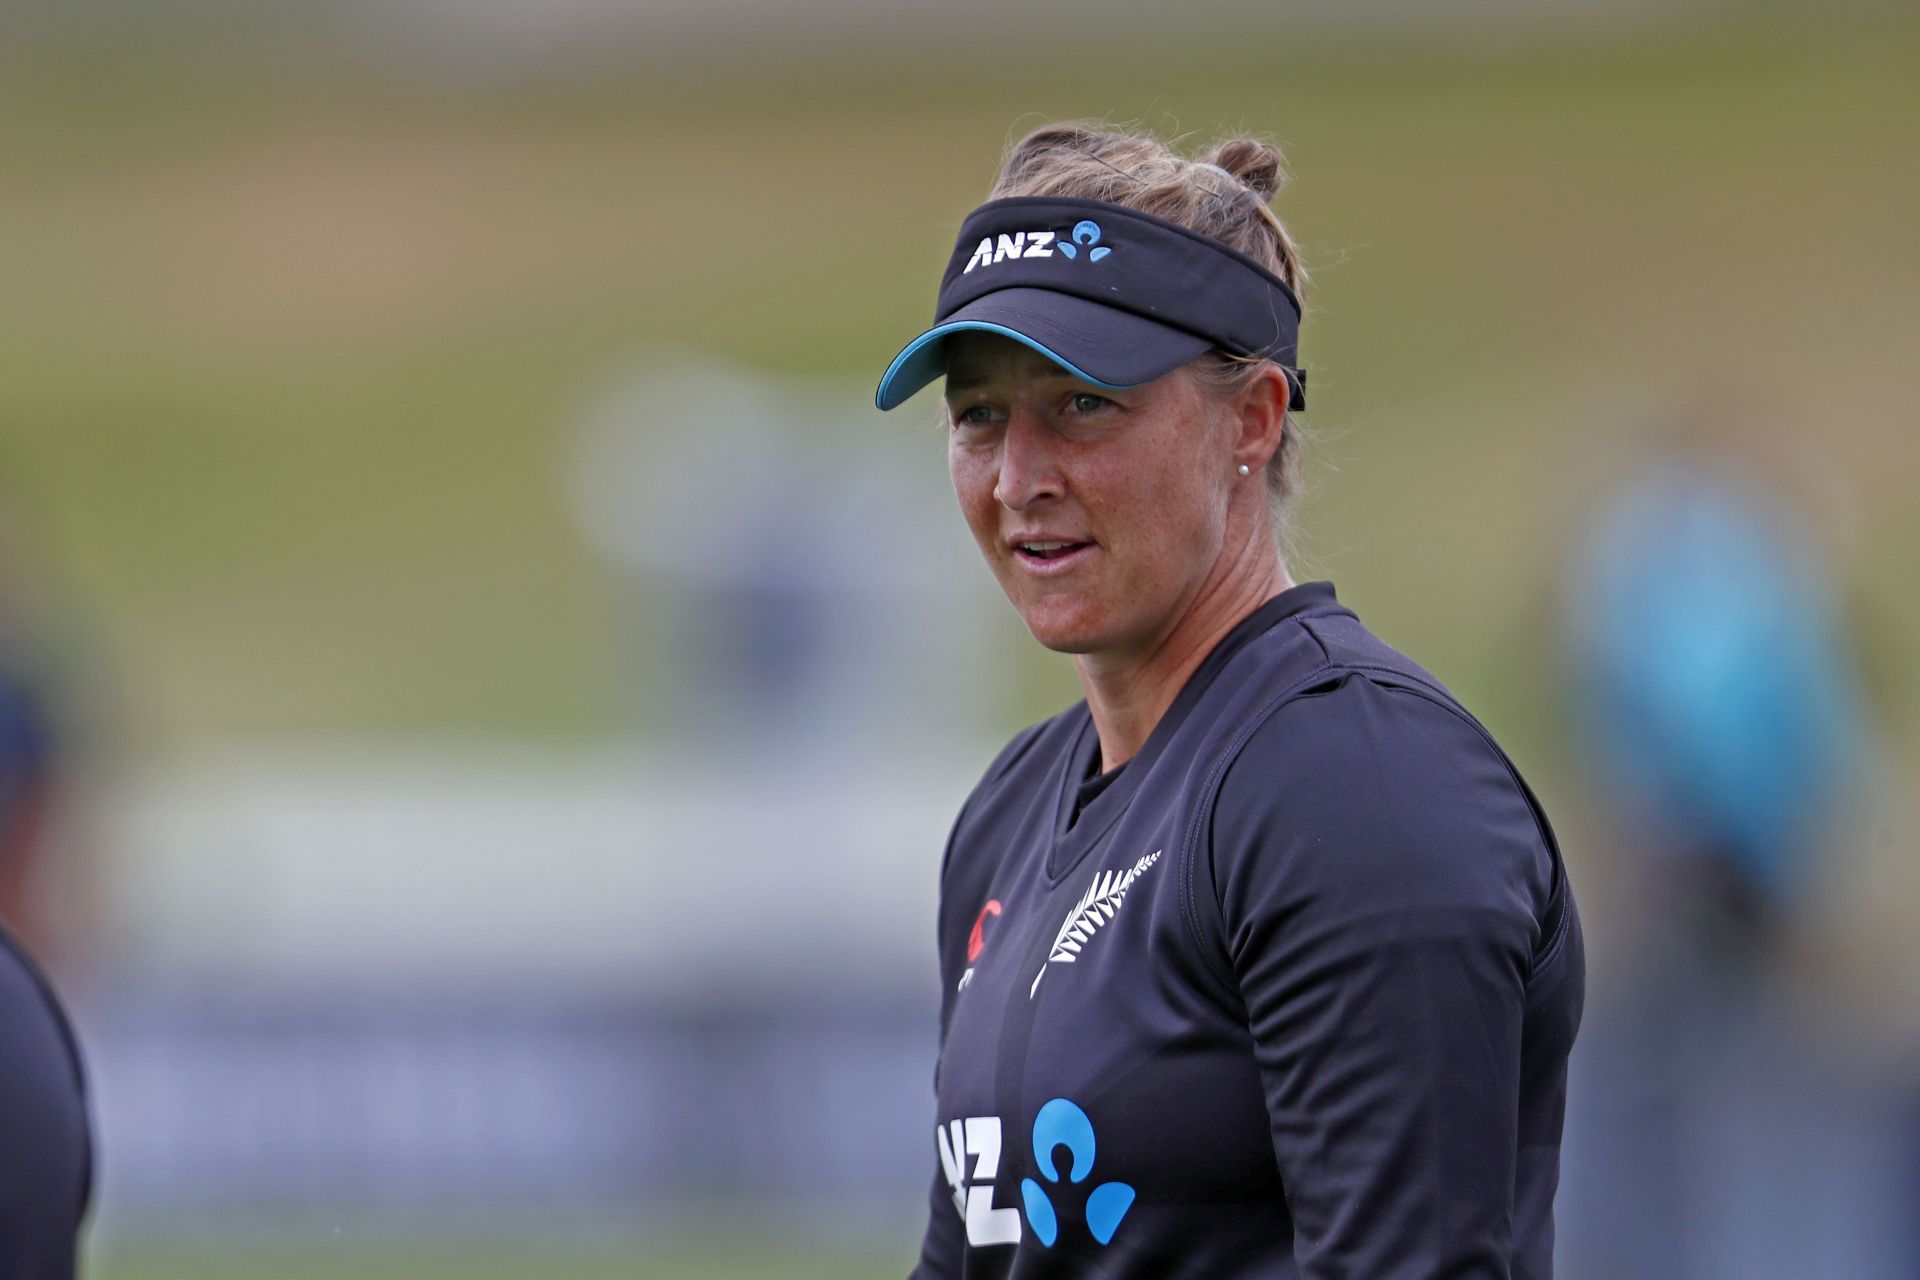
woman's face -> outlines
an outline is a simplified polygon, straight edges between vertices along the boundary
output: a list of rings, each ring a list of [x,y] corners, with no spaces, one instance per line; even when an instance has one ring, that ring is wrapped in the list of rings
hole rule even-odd
[[[946,340],[950,475],[968,525],[1005,593],[1037,639],[1051,649],[1079,654],[1151,655],[1224,567],[1235,436],[1223,414],[1185,367],[1134,389],[1106,390],[1080,380],[1034,350],[999,335],[966,331]]]

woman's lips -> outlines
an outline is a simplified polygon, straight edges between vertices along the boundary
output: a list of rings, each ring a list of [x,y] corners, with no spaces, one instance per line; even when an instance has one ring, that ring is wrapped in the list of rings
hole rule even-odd
[[[1013,558],[1028,572],[1042,576],[1050,576],[1067,572],[1090,555],[1097,543],[1059,539],[1030,539],[1013,543]]]

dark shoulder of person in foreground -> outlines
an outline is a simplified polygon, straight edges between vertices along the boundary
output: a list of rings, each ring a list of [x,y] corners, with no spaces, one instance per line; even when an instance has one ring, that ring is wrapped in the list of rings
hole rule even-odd
[[[80,1229],[91,1197],[92,1145],[82,1062],[73,1029],[44,974],[6,930],[0,927],[0,1276],[8,1280],[68,1280],[77,1274]]]

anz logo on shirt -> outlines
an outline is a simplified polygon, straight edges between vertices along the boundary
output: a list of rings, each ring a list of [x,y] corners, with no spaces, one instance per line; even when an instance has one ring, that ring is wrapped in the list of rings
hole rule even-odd
[[[936,1140],[942,1167],[972,1247],[1015,1244],[1023,1237],[1022,1217],[1042,1246],[1051,1247],[1060,1237],[1061,1220],[1055,1202],[1066,1204],[1077,1198],[1066,1193],[1067,1187],[1084,1183],[1092,1173],[1096,1146],[1093,1124],[1082,1108],[1066,1098],[1054,1098],[1042,1106],[1034,1122],[1031,1142],[1037,1168],[1054,1190],[1028,1177],[1021,1180],[1022,1209],[993,1207],[1002,1142],[1001,1122],[998,1116],[970,1117],[936,1128]],[[1094,1187],[1085,1197],[1083,1213],[1088,1230],[1101,1245],[1109,1243],[1136,1197],[1132,1186],[1111,1180]],[[1071,1159],[1063,1174],[1054,1157],[1063,1146]],[[969,1156],[974,1162],[969,1179],[965,1163]]]

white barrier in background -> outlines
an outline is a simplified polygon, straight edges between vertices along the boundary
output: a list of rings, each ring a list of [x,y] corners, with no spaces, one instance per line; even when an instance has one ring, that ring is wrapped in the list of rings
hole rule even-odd
[[[342,746],[329,751],[257,749],[129,784],[104,805],[106,953],[71,992],[89,1067],[100,1148],[101,1223],[256,1215],[400,1220],[524,1211],[629,1214],[646,1204],[741,1197],[897,1224],[918,1211],[924,1195],[937,1003],[933,931],[938,864],[954,811],[993,749],[857,766],[660,755]]]
[[[616,752],[559,754],[453,745],[435,750],[357,744],[328,750],[255,748],[129,784],[105,802],[102,837],[111,861],[97,877],[113,967],[190,982],[232,974],[327,980],[555,980],[660,999],[699,1001],[711,992],[892,991],[931,980],[936,875],[950,821],[995,748],[929,751],[923,743],[890,759],[787,760]]]

